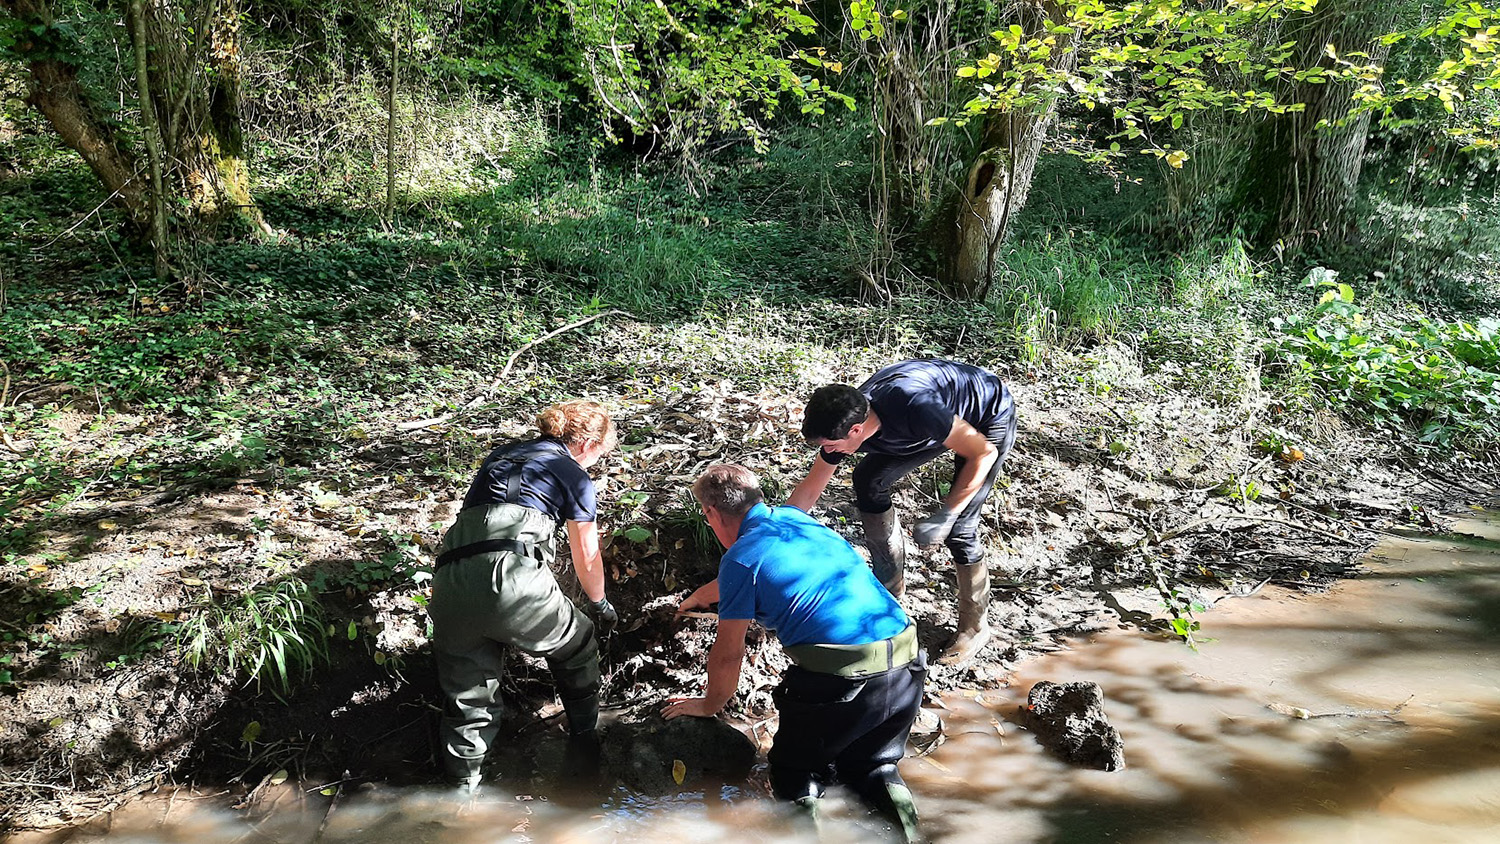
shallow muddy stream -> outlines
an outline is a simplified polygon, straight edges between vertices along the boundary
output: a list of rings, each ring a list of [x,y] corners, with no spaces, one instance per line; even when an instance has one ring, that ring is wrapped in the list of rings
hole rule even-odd
[[[1224,600],[1204,616],[1200,650],[1128,630],[1105,633],[1021,666],[1009,689],[947,700],[946,741],[927,754],[902,762],[931,839],[946,842],[1409,842],[1490,842],[1500,840],[1500,514],[1479,514],[1457,521],[1448,539],[1390,538],[1375,549],[1366,574],[1317,596],[1267,587],[1253,597]],[[466,802],[442,792],[371,785],[307,789],[286,784],[264,787],[246,810],[230,810],[226,796],[186,789],[165,790],[80,828],[15,837],[26,842],[92,841],[400,842],[781,840],[814,836],[751,785],[709,784],[669,799],[574,789],[570,795],[516,794],[497,786]],[[1026,689],[1040,680],[1094,680],[1105,690],[1107,715],[1124,737],[1127,768],[1117,774],[1075,770],[1049,757],[1015,721]],[[822,822],[824,841],[865,841],[881,833],[834,797]]]

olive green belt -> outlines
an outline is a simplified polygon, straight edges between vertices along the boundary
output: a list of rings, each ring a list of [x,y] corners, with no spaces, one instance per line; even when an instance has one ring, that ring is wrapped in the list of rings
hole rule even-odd
[[[918,648],[915,626],[910,623],[902,632],[890,638],[866,644],[853,645],[803,644],[787,646],[785,651],[792,662],[805,670],[850,678],[867,677],[904,666],[917,658]]]

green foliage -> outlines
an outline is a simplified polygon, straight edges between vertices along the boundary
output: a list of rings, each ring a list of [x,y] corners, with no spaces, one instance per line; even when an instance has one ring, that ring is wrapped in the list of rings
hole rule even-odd
[[[1374,278],[1376,290],[1423,302],[1438,300],[1449,305],[1469,305],[1482,295],[1482,279],[1493,266],[1500,247],[1500,149],[1462,149],[1430,121],[1414,121],[1409,125],[1385,128],[1367,148],[1361,182],[1366,186],[1354,209],[1354,218],[1364,221],[1347,249],[1315,257],[1322,266],[1337,266],[1345,276]]]
[[[853,99],[826,86],[813,72],[838,73],[838,64],[824,61],[813,51],[795,49],[792,40],[812,37],[817,27],[801,3],[784,0],[751,4],[736,0],[686,0],[669,5],[652,0],[563,0],[575,36],[581,44],[582,63],[576,72],[586,88],[596,95],[596,106],[611,122],[605,126],[617,140],[617,126],[635,135],[661,138],[670,149],[691,154],[715,133],[743,132],[762,151],[766,145],[761,120],[774,116],[784,95],[796,102],[803,113],[822,114],[831,99],[853,109]]]
[[[1353,287],[1336,281],[1328,271],[1314,271],[1309,281],[1323,292],[1316,306],[1305,316],[1273,321],[1280,334],[1272,351],[1299,372],[1331,402],[1378,424],[1415,431],[1420,442],[1448,446],[1500,444],[1500,320],[1485,317],[1474,322],[1433,320],[1421,315],[1404,318],[1370,314],[1356,302]]]
[[[350,588],[362,593],[421,586],[431,580],[434,563],[408,535],[404,535],[382,528],[380,532],[382,542],[388,548],[377,556],[365,557],[353,560],[347,572],[330,573],[323,570],[318,571],[309,582],[310,588],[319,592],[334,588]]]
[[[327,663],[328,653],[321,608],[307,584],[293,578],[254,588],[228,604],[211,604],[186,616],[177,635],[184,661],[193,668],[219,672],[233,677],[248,676],[260,690],[268,683],[275,694],[288,695],[296,682],[308,677],[316,665]]]
[[[762,151],[766,148],[766,123],[789,101],[803,113],[822,114],[830,101],[853,107],[853,99],[829,87],[820,76],[839,74],[840,64],[822,59],[826,52],[807,45],[817,26],[804,4],[788,0],[752,4],[736,0],[690,0],[668,4],[647,0],[551,0],[526,6],[492,0],[465,9],[460,30],[467,46],[444,60],[467,78],[535,94],[543,101],[575,103],[593,114],[608,140],[643,139],[699,164],[701,148],[709,138],[725,134],[743,135]]]
[[[139,663],[147,657],[163,650],[175,641],[179,628],[175,623],[163,621],[156,617],[131,615],[123,619],[112,640],[113,657],[104,662],[105,668],[114,669]]]
[[[685,490],[679,496],[675,506],[664,515],[664,523],[668,528],[685,534],[694,556],[700,559],[714,560],[722,549],[706,520],[697,501],[690,492]],[[779,497],[770,499],[779,502]]]
[[[1101,337],[1118,330],[1128,305],[1150,301],[1158,272],[1149,266],[1140,251],[1125,247],[1118,238],[1086,230],[1071,229],[1019,238],[996,258],[998,275],[992,307],[1002,323],[1013,328],[1024,357],[1034,358],[1042,347],[1067,335]]]
[[[1373,114],[1382,128],[1395,129],[1417,123],[1436,126],[1443,134],[1468,148],[1500,149],[1500,37],[1500,6],[1472,0],[1444,0],[1440,3],[1420,4],[1416,14],[1403,15],[1397,29],[1382,36],[1379,43],[1395,52],[1403,74],[1392,79],[1383,62],[1360,52],[1340,55],[1335,45],[1328,45],[1325,52],[1336,63],[1335,76],[1353,83],[1355,107],[1349,119]],[[1436,103],[1436,113],[1425,106]]]
[[[1315,0],[1255,0],[1225,5],[1182,0],[1109,4],[1093,0],[1067,0],[1048,10],[1019,6],[1015,22],[992,33],[991,53],[958,70],[958,76],[975,81],[975,95],[965,104],[960,121],[989,114],[1043,113],[1061,101],[1074,102],[1089,111],[1099,110],[1115,123],[1110,152],[1120,153],[1123,143],[1140,144],[1140,151],[1180,168],[1188,153],[1173,146],[1172,132],[1182,129],[1191,113],[1204,111],[1281,113],[1297,107],[1279,100],[1266,84],[1276,78],[1302,80],[1326,73],[1320,68],[1297,69],[1286,65],[1293,45],[1265,39],[1266,28],[1291,13],[1312,9]],[[1077,52],[1076,63],[1063,56]]]

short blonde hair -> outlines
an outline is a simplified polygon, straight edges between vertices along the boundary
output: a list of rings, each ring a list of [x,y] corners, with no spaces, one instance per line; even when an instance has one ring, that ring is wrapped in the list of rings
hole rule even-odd
[[[556,404],[544,409],[536,418],[536,426],[544,436],[557,439],[569,445],[580,446],[590,442],[602,443],[604,454],[612,451],[617,443],[617,432],[608,411],[599,403],[583,400],[574,400]]]
[[[743,516],[756,504],[764,500],[758,477],[746,467],[736,464],[718,464],[707,469],[692,484],[692,493],[702,506],[711,507],[730,517],[738,518]]]

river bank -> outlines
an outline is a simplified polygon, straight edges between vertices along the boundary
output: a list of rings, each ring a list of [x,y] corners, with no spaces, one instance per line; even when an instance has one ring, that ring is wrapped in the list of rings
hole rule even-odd
[[[1023,366],[976,342],[965,323],[914,338],[892,328],[880,309],[833,307],[800,316],[784,312],[665,327],[615,316],[532,349],[499,391],[475,382],[464,401],[449,396],[440,414],[418,395],[329,410],[316,440],[300,432],[97,407],[78,389],[45,384],[13,436],[20,446],[75,460],[82,486],[39,518],[32,552],[4,575],[12,681],[0,703],[0,829],[78,825],[151,792],[182,784],[249,803],[281,780],[314,790],[433,783],[429,737],[437,694],[425,645],[424,570],[471,467],[493,439],[523,435],[530,412],[551,397],[580,395],[605,401],[616,413],[624,444],[600,477],[612,596],[625,621],[605,647],[606,701],[618,718],[650,712],[666,696],[697,693],[712,632],[708,622],[672,623],[675,603],[712,575],[718,559],[683,502],[686,484],[712,461],[742,461],[766,477],[774,500],[801,476],[813,456],[795,434],[802,399],[819,383],[859,380],[885,360],[931,353],[969,359],[1000,372],[1016,393],[1022,429],[986,522],[996,584],[991,619],[1001,634],[971,670],[933,674],[932,691],[960,696],[1004,689],[1018,667],[1072,636],[1125,626],[1193,636],[1201,607],[1272,584],[1317,591],[1356,571],[1356,561],[1382,531],[1432,529],[1430,513],[1477,494],[1486,466],[1413,464],[1377,435],[1322,417],[1279,416],[1284,405],[1255,379],[1192,381],[1127,347],[1107,344]],[[205,609],[293,579],[312,590],[332,659],[278,697],[231,672],[190,670],[176,630]],[[518,655],[505,683],[514,752],[494,761],[494,772],[510,790],[545,784],[557,710],[544,666]],[[909,560],[907,606],[928,649],[939,649],[954,626],[952,565],[941,551]],[[784,664],[773,641],[756,644],[729,715],[763,743],[774,725],[769,692]],[[815,515],[860,544],[846,474],[832,488]],[[897,504],[906,514],[925,510],[948,471],[941,460],[902,488]],[[150,456],[157,469],[135,471]]]

